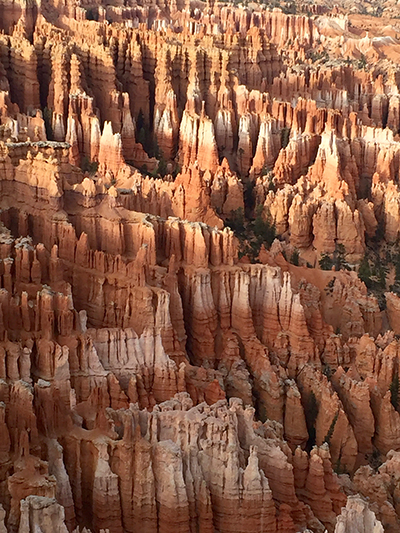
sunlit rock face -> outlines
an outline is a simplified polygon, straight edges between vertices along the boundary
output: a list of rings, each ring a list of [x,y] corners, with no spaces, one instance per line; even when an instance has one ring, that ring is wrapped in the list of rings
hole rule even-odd
[[[325,5],[297,6],[298,15],[287,15],[278,8],[178,1],[128,4],[69,2],[0,2],[0,533],[193,533],[395,533],[400,530],[399,492],[400,458],[398,241],[399,237],[400,109],[397,30],[377,17],[347,15],[342,6],[329,13]]]

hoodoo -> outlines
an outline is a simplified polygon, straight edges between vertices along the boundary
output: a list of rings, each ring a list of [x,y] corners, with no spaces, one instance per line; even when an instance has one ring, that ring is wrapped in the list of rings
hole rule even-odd
[[[337,2],[292,0],[238,3],[195,0],[108,1],[0,0],[0,533],[398,533],[400,529],[400,187],[400,8],[392,2]]]

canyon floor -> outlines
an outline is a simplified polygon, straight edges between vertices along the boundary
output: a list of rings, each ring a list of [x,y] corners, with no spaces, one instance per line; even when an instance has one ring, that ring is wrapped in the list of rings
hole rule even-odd
[[[0,533],[399,533],[400,525],[400,8],[394,1],[233,3],[193,0],[111,0],[107,2],[80,0],[0,0]]]

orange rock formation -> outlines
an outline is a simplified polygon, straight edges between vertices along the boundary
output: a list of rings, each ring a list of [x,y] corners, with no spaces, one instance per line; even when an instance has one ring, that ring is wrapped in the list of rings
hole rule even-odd
[[[0,2],[0,444],[0,532],[187,533],[289,533],[399,532],[400,411],[399,400],[399,304],[395,267],[387,275],[392,281],[374,292],[381,270],[369,274],[367,287],[358,276],[373,243],[382,258],[398,254],[400,210],[399,79],[391,59],[398,41],[351,32],[346,19],[313,7],[310,14],[286,15],[279,9],[208,2],[96,3],[74,2]],[[274,228],[277,238],[269,248],[264,225]],[[318,264],[329,256],[333,269],[321,270]],[[363,61],[379,61],[373,69],[358,68]],[[333,58],[335,62],[319,62],[318,53]]]

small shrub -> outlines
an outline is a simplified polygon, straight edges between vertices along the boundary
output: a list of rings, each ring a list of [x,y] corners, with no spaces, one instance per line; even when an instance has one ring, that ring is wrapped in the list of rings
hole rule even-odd
[[[307,411],[309,416],[309,423],[310,427],[314,425],[315,425],[316,420],[318,413],[318,406],[317,402],[316,397],[313,391],[311,391],[309,399],[309,403]]]
[[[400,253],[397,253],[394,259],[395,273],[395,279],[400,285]]]
[[[292,253],[290,259],[290,263],[291,263],[296,266],[299,266],[299,251],[295,248]]]
[[[181,171],[181,167],[178,163],[172,173],[173,178],[175,179]]]
[[[151,130],[147,123],[146,123],[144,115],[142,111],[140,111],[136,122],[137,140],[143,147],[147,154],[151,157],[156,157],[158,160],[161,157],[160,150],[156,141],[153,137]]]
[[[267,243],[269,248],[276,237],[276,231],[275,224],[271,220],[269,213],[265,220],[261,214],[261,210],[259,210],[255,220],[253,226],[254,233],[260,245]]]
[[[252,217],[254,208],[255,202],[254,190],[255,182],[250,180],[248,180],[244,182],[244,196],[245,212],[246,218],[250,219]]]
[[[43,119],[45,123],[45,127],[47,139],[51,141],[54,140],[54,135],[52,127],[52,110],[47,107],[46,106],[43,110]]]
[[[335,267],[336,270],[351,270],[350,266],[346,260],[346,250],[343,244],[336,244],[335,249],[333,256],[333,260]]]
[[[160,157],[158,167],[152,171],[151,176],[155,178],[161,177],[165,177],[167,173],[167,164],[166,160],[162,157]]]
[[[361,54],[361,57],[359,61],[358,59],[357,65],[358,69],[362,70],[366,70],[367,66],[367,62],[366,58],[364,54]]]
[[[327,434],[324,439],[324,442],[328,443],[329,446],[330,444],[330,442],[333,435],[334,431],[338,418],[339,414],[339,410],[338,410],[335,415],[332,421]]]
[[[316,434],[315,425],[319,410],[317,401],[315,395],[313,391],[311,391],[308,399],[307,404],[305,407],[305,412],[307,428],[309,436],[306,449],[310,451],[316,442]]]
[[[337,460],[333,468],[334,472],[338,475],[349,474],[349,473],[346,468],[342,465],[341,460],[341,455],[340,455]]]
[[[244,213],[242,208],[239,208],[231,212],[230,217],[226,219],[226,225],[230,227],[238,237],[239,239],[244,237],[245,228],[244,225]]]
[[[322,270],[331,270],[333,266],[333,261],[331,257],[328,254],[324,253],[322,255],[321,253],[321,258],[319,261],[319,265]]]
[[[380,453],[378,449],[374,448],[373,452],[368,456],[367,454],[366,459],[368,459],[369,464],[374,471],[377,472],[379,468],[382,464],[382,461]]]
[[[332,376],[335,372],[335,370],[331,368],[329,364],[325,364],[323,370],[323,374],[330,380]]]
[[[97,172],[99,163],[95,161],[90,161],[90,160],[87,156],[83,156],[81,160],[81,168],[83,172],[86,172],[90,174],[88,175],[93,175]]]
[[[98,21],[99,16],[97,8],[91,8],[86,10],[86,18],[87,20],[91,20]]]
[[[367,288],[371,288],[372,284],[371,279],[371,271],[367,255],[364,255],[364,256],[360,264],[358,271],[358,276],[360,280],[364,282]]]
[[[389,388],[391,396],[391,403],[396,410],[397,410],[398,406],[399,396],[399,376],[397,371],[396,371],[393,378]]]

